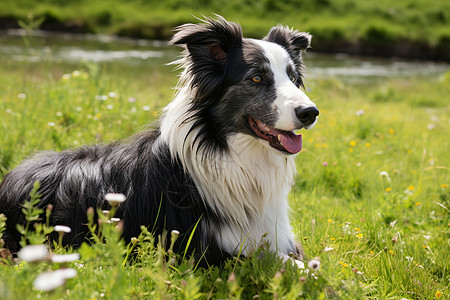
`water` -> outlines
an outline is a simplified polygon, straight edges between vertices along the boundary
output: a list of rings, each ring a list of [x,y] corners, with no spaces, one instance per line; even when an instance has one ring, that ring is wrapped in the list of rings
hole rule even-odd
[[[158,41],[138,40],[99,35],[50,34],[38,31],[32,37],[25,37],[23,30],[11,30],[0,34],[0,61],[7,61],[11,64],[24,62],[29,63],[54,65],[56,64],[74,67],[83,62],[112,65],[122,67],[139,69],[167,64],[175,59],[179,53],[179,47],[170,46],[165,42]],[[419,61],[409,61],[397,59],[384,59],[361,57],[354,57],[342,54],[332,55],[326,55],[309,52],[303,56],[307,67],[305,75],[309,78],[327,78],[332,77],[343,81],[360,82],[365,83],[377,79],[392,77],[438,76],[449,70],[449,64]]]

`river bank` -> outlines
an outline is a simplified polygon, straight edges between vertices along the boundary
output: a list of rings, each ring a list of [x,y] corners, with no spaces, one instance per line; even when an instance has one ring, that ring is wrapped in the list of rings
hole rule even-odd
[[[346,53],[354,55],[362,55],[443,61],[450,61],[450,4],[446,1],[402,0],[394,2],[387,0],[380,0],[375,3],[369,1],[329,0],[312,1],[312,0],[279,2],[270,0],[251,2],[230,0],[223,3],[205,0],[133,1],[112,0],[107,2],[97,0],[76,2],[66,1],[59,3],[49,0],[44,0],[37,2],[29,0],[4,0],[2,4],[3,8],[0,12],[0,29],[20,28],[75,33],[99,33],[137,38],[167,40],[171,37],[173,27],[189,22],[198,22],[195,17],[210,16],[215,12],[242,25],[245,36],[259,38],[265,35],[272,26],[278,24],[288,25],[311,33],[314,37],[312,45],[314,51],[329,53]]]

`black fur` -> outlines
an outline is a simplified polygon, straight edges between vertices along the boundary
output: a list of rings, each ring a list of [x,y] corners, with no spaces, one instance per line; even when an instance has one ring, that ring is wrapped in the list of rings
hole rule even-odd
[[[116,215],[124,221],[123,235],[126,241],[140,234],[140,226],[145,225],[158,236],[165,230],[179,230],[182,234],[175,245],[175,251],[185,249],[188,236],[199,219],[203,222],[196,230],[189,250],[199,257],[203,255],[208,263],[216,264],[232,254],[223,252],[217,243],[210,228],[220,228],[226,220],[208,205],[208,199],[203,200],[191,177],[183,167],[180,161],[161,140],[159,128],[144,131],[128,140],[109,144],[88,146],[60,152],[45,152],[27,160],[6,175],[0,186],[0,211],[8,218],[4,238],[7,248],[14,252],[19,250],[20,236],[16,229],[16,224],[23,224],[25,220],[20,205],[27,200],[35,182],[39,182],[40,207],[45,208],[50,204],[54,205],[50,221],[52,225],[68,225],[73,231],[64,236],[64,243],[77,247],[88,238],[86,225],[87,221],[86,212],[89,207],[108,209],[109,205],[104,199],[105,194],[112,192],[125,194],[128,200],[120,206]],[[196,25],[190,24],[178,27],[171,43],[185,45],[184,64],[192,87],[196,92],[191,109],[196,112],[194,116],[195,122],[193,129],[200,128],[197,139],[209,151],[203,152],[220,157],[220,152],[227,151],[227,136],[238,132],[255,135],[248,123],[249,111],[255,117],[270,126],[277,120],[266,111],[275,97],[275,91],[270,81],[271,75],[261,48],[251,40],[243,39],[240,26],[220,18],[216,20],[208,19],[205,24]],[[265,39],[278,43],[289,52],[298,69],[291,71],[301,77],[301,51],[309,47],[310,35],[276,26]],[[258,74],[264,76],[265,82],[258,84],[248,79]]]

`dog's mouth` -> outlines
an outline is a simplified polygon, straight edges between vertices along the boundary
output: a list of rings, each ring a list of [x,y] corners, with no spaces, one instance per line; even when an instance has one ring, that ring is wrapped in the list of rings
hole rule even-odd
[[[287,153],[294,154],[300,152],[302,148],[302,135],[300,134],[297,135],[294,131],[285,131],[269,127],[263,123],[249,116],[249,124],[250,126],[257,136],[269,142],[269,145],[276,149]]]

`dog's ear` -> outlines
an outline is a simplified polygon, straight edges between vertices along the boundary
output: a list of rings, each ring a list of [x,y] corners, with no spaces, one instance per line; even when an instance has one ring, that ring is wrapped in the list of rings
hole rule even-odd
[[[228,56],[230,48],[242,45],[242,30],[240,26],[234,23],[226,21],[222,16],[216,16],[216,19],[208,18],[202,24],[187,24],[179,26],[175,29],[176,33],[169,43],[176,45],[181,45],[185,46],[184,57],[181,62],[191,76],[191,86],[197,88],[197,97],[202,98],[209,96],[212,92],[221,82],[224,69],[224,65]]]
[[[276,43],[280,45],[286,49],[293,60],[298,67],[301,67],[302,63],[302,52],[303,52],[310,47],[312,36],[308,33],[302,32],[282,26],[276,26],[271,29],[266,37],[263,39],[270,42]]]

